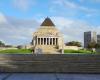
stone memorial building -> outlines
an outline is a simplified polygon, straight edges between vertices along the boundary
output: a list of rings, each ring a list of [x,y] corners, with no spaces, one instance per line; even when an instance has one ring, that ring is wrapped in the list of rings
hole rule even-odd
[[[63,39],[61,34],[54,24],[51,20],[51,19],[47,17],[40,26],[40,27],[37,31],[33,33],[32,46],[32,47],[34,51],[34,53],[35,53],[37,49],[41,49],[44,55],[45,54],[56,54],[54,53],[60,54],[62,49],[63,49]]]

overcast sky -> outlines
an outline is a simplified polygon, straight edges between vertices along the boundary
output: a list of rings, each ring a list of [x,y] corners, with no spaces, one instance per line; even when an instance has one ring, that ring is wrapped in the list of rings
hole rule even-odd
[[[58,28],[63,35],[64,39],[65,42],[72,41],[79,41],[83,43],[83,32],[86,31],[91,31],[89,30],[96,31],[98,35],[99,33],[100,35],[100,0],[0,0],[0,40],[6,43],[7,44],[17,45],[22,44],[28,44],[30,43],[32,39],[32,35],[34,31],[36,31],[41,23],[47,16],[50,17],[56,26],[56,28]]]

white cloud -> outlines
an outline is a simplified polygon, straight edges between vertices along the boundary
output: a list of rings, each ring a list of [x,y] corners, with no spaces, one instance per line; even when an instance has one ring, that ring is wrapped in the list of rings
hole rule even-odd
[[[96,3],[100,3],[100,0],[88,0],[90,2]],[[78,0],[81,2],[86,2],[87,0]]]
[[[94,12],[98,11],[97,10],[90,8],[89,8],[85,6],[80,5],[76,3],[69,0],[56,0],[52,1],[53,5],[53,6],[57,7],[60,6],[61,8],[61,6],[66,8],[67,9],[68,8],[82,11],[89,13]],[[80,0],[81,3],[83,0]]]
[[[1,12],[0,14],[0,23],[6,23],[7,21],[5,17]]]
[[[4,19],[1,20],[0,27],[0,40],[2,40],[7,43],[10,44],[22,44],[29,43],[31,41],[33,32],[34,32],[39,25],[37,24],[40,24],[36,21],[32,19],[33,20],[23,20],[22,18],[22,20],[10,17],[7,17],[6,15],[6,18],[4,14],[3,17],[4,15]],[[3,21],[5,18],[6,22]]]
[[[12,5],[13,3],[14,7],[19,9],[22,10],[26,11],[27,10],[33,5],[35,4],[35,0],[12,0]]]
[[[70,8],[76,8],[77,6],[77,5],[73,3],[68,1],[69,0],[54,0],[52,3],[55,5],[64,6]]]
[[[100,3],[100,0],[91,0],[98,3],[99,1]]]
[[[100,33],[100,26],[95,27],[97,26],[92,26],[88,24],[85,22],[78,20],[73,20],[62,17],[52,17],[52,20],[55,22],[56,26],[64,35],[65,42],[77,40],[75,41],[79,41],[83,43],[84,36],[83,35],[85,31],[96,31],[99,35]]]

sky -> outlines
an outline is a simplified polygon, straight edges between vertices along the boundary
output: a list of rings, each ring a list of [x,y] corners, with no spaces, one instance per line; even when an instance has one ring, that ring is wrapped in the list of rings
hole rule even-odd
[[[74,41],[79,41],[83,43],[83,35],[85,31],[96,31],[98,35],[99,33],[100,35],[100,0],[0,0],[0,40],[7,44],[12,45],[25,45],[30,43],[32,39],[32,35],[40,26],[40,25],[46,17],[50,17],[51,19],[59,30],[63,35],[64,40],[65,42]]]

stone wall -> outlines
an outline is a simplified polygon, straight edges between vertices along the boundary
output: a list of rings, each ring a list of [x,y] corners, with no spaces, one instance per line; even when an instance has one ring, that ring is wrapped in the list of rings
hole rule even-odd
[[[100,55],[90,54],[92,55],[86,54],[80,54],[82,55],[78,54],[49,54],[51,55],[43,54],[34,55],[30,54],[16,54],[10,55],[12,54],[5,54],[7,55],[0,54],[0,72],[56,72],[71,73],[100,73]]]
[[[19,49],[18,48],[12,47],[0,47],[0,51],[3,50],[15,49]]]
[[[82,49],[82,47],[72,46],[65,46],[64,44],[64,49],[73,50],[78,50]]]

